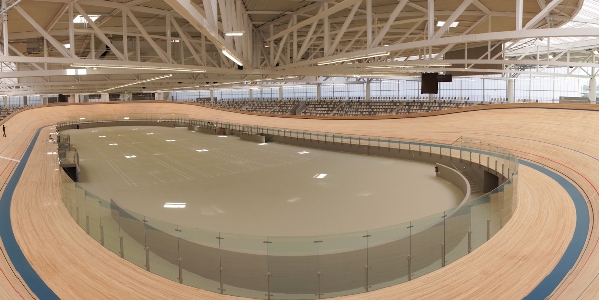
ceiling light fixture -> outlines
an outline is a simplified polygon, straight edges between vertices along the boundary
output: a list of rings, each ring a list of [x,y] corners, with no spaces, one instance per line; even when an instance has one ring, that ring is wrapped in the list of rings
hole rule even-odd
[[[164,208],[184,208],[186,207],[186,203],[175,203],[167,202],[164,204]]]
[[[444,26],[446,22],[444,21],[438,21],[437,24],[438,27],[442,27]],[[449,26],[450,28],[454,28],[458,26],[459,22],[452,22],[450,26]]]
[[[226,31],[225,36],[232,36],[236,37],[243,36],[245,33],[245,31],[230,31],[232,32],[227,32]]]
[[[371,58],[376,57],[387,56],[391,53],[387,51],[388,52],[378,52],[366,55],[356,56],[352,57],[342,58],[332,60],[324,61],[317,63],[319,66],[332,64],[349,61]]]
[[[168,78],[172,76],[172,74],[168,74],[168,75],[159,76],[144,80],[131,83],[107,89],[98,92],[105,92],[121,88],[138,84],[152,81],[161,79]]]
[[[234,62],[240,66],[243,66],[243,64],[236,58],[230,53],[229,52],[228,50],[224,49],[223,48],[222,52],[226,57],[230,59]]]
[[[207,71],[203,69],[188,68],[178,67],[156,66],[148,65],[131,65],[109,64],[100,64],[78,63],[74,63],[69,66],[74,67],[97,68],[123,69],[132,69],[147,70],[166,71],[185,72],[202,73]]]
[[[88,23],[86,19],[81,15],[77,15],[73,20],[73,23],[87,24]],[[92,22],[95,22],[100,16],[101,15],[88,15]]]
[[[67,76],[68,75],[86,75],[87,73],[87,69],[66,69]]]

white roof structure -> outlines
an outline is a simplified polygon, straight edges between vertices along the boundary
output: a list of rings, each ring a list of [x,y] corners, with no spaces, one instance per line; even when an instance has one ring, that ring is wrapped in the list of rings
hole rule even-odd
[[[5,0],[3,5],[5,16],[0,50],[3,63],[0,74],[0,94],[9,95],[110,92],[115,93],[218,88],[222,83],[255,84],[266,81],[274,82],[313,83],[329,77],[390,78],[409,76],[428,71],[440,71],[457,75],[535,73],[525,67],[532,65],[550,66],[598,67],[585,51],[596,46],[599,0],[526,0],[506,1],[484,0],[336,0],[327,1],[235,0],[81,0],[73,2],[65,0]]]

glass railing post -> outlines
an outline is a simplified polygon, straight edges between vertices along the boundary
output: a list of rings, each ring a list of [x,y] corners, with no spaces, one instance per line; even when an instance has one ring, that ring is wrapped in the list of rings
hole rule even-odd
[[[365,286],[364,288],[366,292],[368,292],[371,286],[370,287],[369,280],[369,269],[371,268],[369,265],[369,238],[371,235],[367,233],[367,234],[362,237],[366,238],[366,263],[364,268],[365,276]]]
[[[222,260],[222,255],[221,250],[222,252],[221,246],[221,242],[223,238],[220,236],[220,232],[219,234],[216,238],[218,239],[219,251],[219,266],[218,270],[219,274],[219,285],[220,287],[218,289],[220,293],[220,294],[224,294],[225,288],[224,290],[222,274],[223,273]]]
[[[408,262],[408,281],[411,281],[412,279],[412,257],[413,259],[412,250],[412,231],[413,227],[412,222],[410,222],[408,227],[409,231],[409,254],[407,258]]]

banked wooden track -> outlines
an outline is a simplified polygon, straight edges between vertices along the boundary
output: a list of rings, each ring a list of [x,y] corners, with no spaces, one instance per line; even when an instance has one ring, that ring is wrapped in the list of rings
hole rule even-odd
[[[427,140],[449,143],[462,135],[477,137],[511,149],[522,158],[542,164],[571,179],[589,199],[591,222],[587,244],[579,261],[552,296],[557,299],[596,299],[599,292],[599,283],[595,281],[599,264],[599,249],[595,248],[599,238],[596,228],[599,199],[595,188],[599,186],[599,137],[594,133],[599,124],[599,112],[592,111],[590,106],[535,106],[531,108],[514,106],[509,109],[497,109],[489,105],[475,110],[445,112],[441,115],[417,118],[394,119],[374,118],[370,120],[329,120],[282,118],[242,114],[179,103],[113,103],[105,104],[54,106],[27,110],[6,121],[8,138],[0,138],[0,156],[19,160],[26,145],[38,128],[64,120],[69,116],[97,114],[146,113],[166,112],[187,114],[193,118],[293,129],[369,136]],[[44,129],[39,136],[14,196],[11,211],[15,235],[29,262],[47,284],[62,299],[240,299],[215,294],[180,285],[147,272],[120,258],[102,247],[75,224],[60,200],[58,163],[46,154],[56,146],[47,142],[49,129]],[[575,212],[571,199],[559,184],[537,171],[521,166],[518,190],[518,204],[512,220],[488,242],[469,255],[442,269],[404,284],[368,293],[345,297],[349,299],[405,299],[416,298],[439,299],[473,298],[486,299],[513,299],[525,297],[554,267],[568,245],[575,227]],[[0,299],[32,298],[28,291],[10,271],[10,266],[0,256],[0,267],[7,276],[0,276]],[[0,158],[0,185],[7,180],[16,162]]]

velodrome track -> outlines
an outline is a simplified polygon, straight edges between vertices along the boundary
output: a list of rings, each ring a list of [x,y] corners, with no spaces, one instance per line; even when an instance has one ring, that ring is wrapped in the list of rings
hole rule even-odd
[[[599,236],[597,230],[599,197],[596,189],[599,185],[599,137],[595,132],[599,125],[599,111],[591,111],[592,106],[514,105],[490,106],[442,115],[402,119],[332,120],[281,118],[234,113],[181,103],[155,103],[121,103],[54,106],[26,110],[5,121],[8,137],[0,139],[0,177],[2,192],[17,163],[6,158],[19,160],[38,129],[64,120],[69,116],[126,113],[184,113],[193,118],[272,127],[345,134],[425,140],[450,143],[462,136],[471,136],[509,148],[521,158],[543,165],[570,179],[587,198],[591,219],[587,243],[576,265],[552,295],[551,299],[599,299],[599,280],[595,279],[599,269]],[[50,129],[45,127],[40,133],[13,197],[11,209],[12,226],[17,240],[29,262],[50,288],[63,299],[240,299],[235,297],[223,296],[181,285],[145,271],[122,259],[102,247],[77,226],[60,200],[59,175],[56,157],[46,153],[55,150],[56,145],[47,142]],[[573,234],[576,220],[574,205],[566,192],[558,183],[539,172],[521,165],[518,186],[518,204],[512,219],[488,242],[470,254],[442,269],[404,284],[368,293],[345,297],[349,299],[407,299],[416,298],[439,299],[513,299],[525,297],[554,267],[564,252]],[[31,293],[12,272],[9,263],[0,255],[0,299],[31,299]]]

